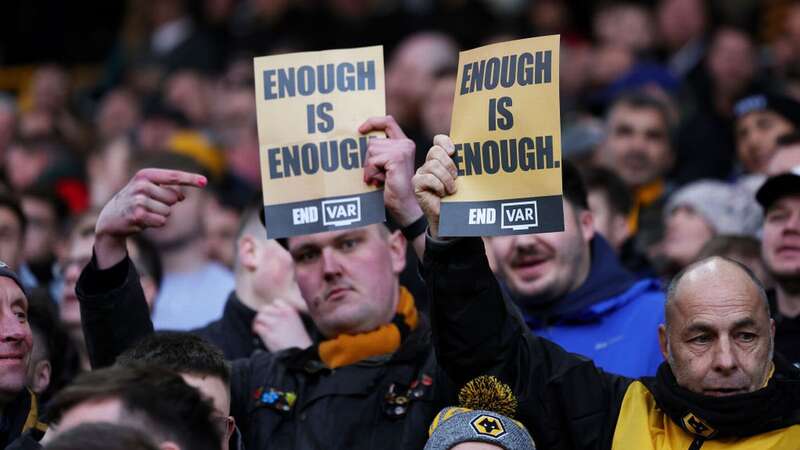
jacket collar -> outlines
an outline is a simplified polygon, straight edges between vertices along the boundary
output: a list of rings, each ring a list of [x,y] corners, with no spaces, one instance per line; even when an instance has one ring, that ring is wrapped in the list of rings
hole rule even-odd
[[[635,293],[631,290],[637,282],[634,276],[621,265],[617,256],[606,240],[597,233],[590,243],[591,251],[591,265],[587,278],[578,288],[561,298],[546,303],[534,297],[530,298],[514,296],[516,302],[521,308],[529,326],[536,328],[557,322],[579,322],[594,321],[611,311],[625,305],[641,291],[652,287],[654,282],[642,283]]]

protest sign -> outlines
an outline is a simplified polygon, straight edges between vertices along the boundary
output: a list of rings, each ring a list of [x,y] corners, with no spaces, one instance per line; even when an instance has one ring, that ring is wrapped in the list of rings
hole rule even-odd
[[[451,137],[455,147],[454,160],[458,172],[457,193],[442,200],[439,233],[443,236],[482,236],[563,231],[563,219],[559,98],[559,36],[545,36],[490,45],[460,53],[451,130]]]
[[[383,191],[363,183],[363,168],[370,136],[360,135],[357,128],[369,117],[385,115],[383,51],[381,46],[299,53],[254,58],[255,84],[262,184],[268,238],[278,238],[361,226],[384,221]]]

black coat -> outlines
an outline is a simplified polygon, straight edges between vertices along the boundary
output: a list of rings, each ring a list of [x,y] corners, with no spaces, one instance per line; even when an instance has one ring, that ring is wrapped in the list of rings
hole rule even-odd
[[[47,426],[39,420],[41,415],[35,393],[25,388],[16,398],[3,409],[0,424],[0,447],[10,450],[24,450],[41,448],[38,442],[43,436]]]
[[[258,351],[249,358],[237,360],[232,366],[231,389],[232,400],[231,411],[242,433],[247,449],[401,449],[422,448],[427,438],[427,429],[438,410],[455,400],[452,390],[436,363],[430,343],[430,329],[424,318],[393,355],[373,358],[333,370],[327,369],[317,358],[308,357],[309,353],[293,349],[272,354]],[[108,365],[123,351],[154,330],[133,263],[127,259],[109,269],[100,272],[94,259],[81,274],[76,290],[80,302],[85,338],[93,367]],[[118,274],[125,274],[121,283]]]

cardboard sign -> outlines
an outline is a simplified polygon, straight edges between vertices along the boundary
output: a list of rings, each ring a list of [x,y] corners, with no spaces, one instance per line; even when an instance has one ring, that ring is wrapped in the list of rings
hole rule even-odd
[[[547,36],[494,44],[460,53],[451,130],[451,137],[455,146],[454,161],[458,170],[457,193],[442,200],[439,233],[443,236],[483,236],[564,231],[563,220],[559,94],[559,36]]]
[[[363,183],[363,169],[369,136],[360,135],[356,129],[369,117],[385,115],[383,51],[381,46],[361,48],[299,53],[254,58],[254,65],[261,171],[267,234],[270,239],[362,226],[385,221],[383,191]]]

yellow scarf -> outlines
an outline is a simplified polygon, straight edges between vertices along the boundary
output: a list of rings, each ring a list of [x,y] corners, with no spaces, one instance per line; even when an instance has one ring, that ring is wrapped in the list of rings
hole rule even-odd
[[[665,188],[664,181],[660,179],[651,183],[638,188],[634,194],[634,204],[628,217],[628,227],[633,235],[636,233],[638,229],[639,214],[641,209],[650,205],[663,195]]]
[[[351,364],[373,356],[393,353],[399,348],[404,336],[403,330],[396,323],[404,324],[408,331],[416,329],[418,322],[418,314],[413,297],[407,289],[401,286],[396,314],[392,322],[384,325],[373,331],[352,335],[341,334],[335,338],[321,342],[318,347],[318,351],[321,361],[325,363],[327,367],[333,369]]]

